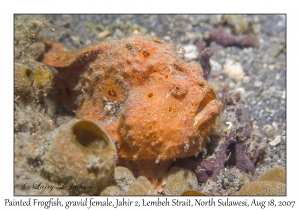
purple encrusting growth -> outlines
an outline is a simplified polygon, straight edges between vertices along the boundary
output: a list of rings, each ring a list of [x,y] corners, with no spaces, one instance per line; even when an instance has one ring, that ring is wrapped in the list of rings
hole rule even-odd
[[[246,147],[242,143],[238,143],[236,144],[235,145],[235,149],[236,163],[236,167],[242,171],[248,171],[248,170],[252,171],[254,169],[254,165],[249,158],[246,153]]]
[[[231,131],[229,135],[220,139],[220,144],[216,151],[215,155],[210,158],[200,161],[197,166],[196,169],[194,169],[199,181],[199,182],[203,183],[207,181],[211,176],[211,181],[217,181],[217,178],[220,173],[220,172],[224,167],[227,157],[226,152],[229,145],[236,142],[235,136],[235,132]]]
[[[250,35],[240,35],[238,36],[226,33],[224,29],[221,27],[217,28],[214,28],[210,29],[209,34],[209,40],[211,41],[215,41],[219,44],[225,47],[230,46],[236,45],[242,47],[251,46],[255,45],[255,40],[254,36]]]
[[[230,122],[231,124],[230,128],[228,128],[227,134],[221,136],[217,135],[210,135],[211,142],[216,142],[217,146],[209,154],[205,159],[200,159],[190,158],[189,160],[183,159],[177,161],[176,165],[195,171],[199,182],[204,183],[209,179],[212,181],[216,182],[221,171],[226,168],[236,167],[239,171],[244,172],[252,171],[259,158],[265,153],[265,148],[263,147],[258,151],[253,151],[249,149],[250,145],[264,144],[256,140],[258,136],[253,131],[251,122],[247,121],[239,104],[241,98],[239,93],[232,93],[228,92],[228,88],[224,88],[222,92],[222,102],[223,108],[222,112],[226,122]]]
[[[241,171],[245,172],[250,171],[254,169],[254,164],[247,155],[245,147],[242,143],[237,143],[236,131],[232,130],[227,136],[221,138],[219,141],[220,142],[218,147],[215,151],[214,155],[206,159],[199,160],[195,160],[191,159],[188,163],[184,160],[178,161],[178,165],[189,169],[195,171],[199,182],[204,183],[209,179],[213,181],[217,181],[220,173],[224,168],[234,166]]]

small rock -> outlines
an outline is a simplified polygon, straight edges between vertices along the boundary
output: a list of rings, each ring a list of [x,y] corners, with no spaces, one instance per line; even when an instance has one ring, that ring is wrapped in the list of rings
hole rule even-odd
[[[236,177],[232,174],[228,174],[227,177],[228,181],[233,182],[235,178]]]
[[[166,41],[171,41],[171,37],[169,36],[165,36],[162,38]]]
[[[248,29],[249,25],[247,20],[241,15],[224,15],[223,17],[229,25],[233,26],[235,34],[241,34],[245,33]]]
[[[91,45],[93,43],[90,39],[86,39],[88,40],[85,40],[85,45]]]
[[[276,131],[278,130],[278,126],[277,122],[273,122],[272,125]]]
[[[239,82],[243,79],[244,75],[244,71],[240,63],[235,61],[231,59],[227,59],[224,65],[223,69],[223,73],[225,73],[232,79],[238,82]]]
[[[264,126],[262,130],[264,131],[264,134],[267,135],[265,136],[269,138],[273,136],[275,132],[275,129],[271,126],[273,125],[268,124]]]
[[[268,65],[269,70],[273,71],[275,69],[275,65],[273,63],[272,65]]]
[[[133,30],[133,34],[139,34],[140,33],[139,30],[135,29]]]
[[[80,38],[76,36],[72,35],[71,34],[70,38],[74,45],[78,45],[76,46],[80,45]]]
[[[209,17],[209,23],[212,25],[216,25],[222,21],[222,15],[212,15],[210,16]]]
[[[115,28],[114,36],[119,39],[125,36],[123,32],[121,32],[123,31],[117,28],[116,30]],[[133,32],[133,34],[137,34],[136,30],[137,32],[136,28]]]
[[[185,58],[189,60],[189,61],[196,60],[198,57],[199,56],[197,48],[195,45],[186,45],[182,47],[185,49]]]
[[[276,136],[274,140],[269,143],[271,146],[278,146],[276,145],[280,144],[281,140],[281,136],[277,135],[279,136]]]
[[[286,98],[286,91],[284,89],[282,92],[281,98],[284,99]]]
[[[240,88],[236,88],[236,93],[237,91],[240,95],[244,95],[246,92],[244,88],[242,87],[238,87]]]
[[[255,81],[253,84],[253,85],[255,92],[260,93],[264,90],[264,88],[263,83],[260,81]]]
[[[110,36],[110,31],[106,30],[101,32],[97,35],[98,40],[99,39],[104,38],[108,36],[109,34]]]
[[[250,77],[249,76],[245,76],[243,79],[243,83],[248,84],[250,81]]]

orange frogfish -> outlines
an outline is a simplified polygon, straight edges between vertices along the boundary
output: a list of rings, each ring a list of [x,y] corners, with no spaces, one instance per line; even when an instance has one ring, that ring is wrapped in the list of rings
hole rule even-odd
[[[156,188],[162,183],[168,169],[174,159],[196,155],[204,149],[206,138],[212,128],[221,108],[221,103],[218,99],[212,87],[203,77],[202,68],[195,62],[186,63],[176,53],[172,45],[151,37],[134,36],[120,40],[107,41],[75,51],[69,51],[59,44],[47,44],[50,49],[45,55],[43,62],[49,66],[55,67],[59,73],[55,76],[54,83],[61,102],[68,111],[75,111],[78,118],[89,120],[102,125],[107,134],[114,139],[118,150],[119,164],[130,168],[136,176],[146,176]]]

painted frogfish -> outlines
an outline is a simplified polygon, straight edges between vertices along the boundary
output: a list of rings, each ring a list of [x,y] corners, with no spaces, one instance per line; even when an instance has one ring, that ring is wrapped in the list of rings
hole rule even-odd
[[[108,135],[114,139],[118,150],[119,164],[130,168],[136,176],[146,176],[156,188],[161,184],[171,163],[177,158],[182,158],[196,155],[204,149],[207,137],[214,125],[215,120],[221,109],[221,103],[218,99],[212,87],[203,77],[203,69],[195,62],[185,62],[175,51],[173,45],[151,37],[132,36],[121,40],[110,40],[74,51],[67,50],[61,44],[48,43],[49,50],[45,55],[43,61],[46,65],[56,68],[58,72],[54,79],[54,84],[61,102],[67,111],[75,111],[78,118],[88,120],[100,124]]]

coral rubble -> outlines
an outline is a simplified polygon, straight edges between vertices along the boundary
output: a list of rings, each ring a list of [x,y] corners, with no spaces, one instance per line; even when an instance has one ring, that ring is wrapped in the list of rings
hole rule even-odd
[[[61,101],[69,111],[75,110],[78,118],[103,123],[104,130],[116,141],[120,163],[125,162],[130,169],[137,172],[135,176],[146,176],[155,185],[161,183],[169,165],[174,159],[196,155],[204,149],[206,138],[213,126],[215,119],[221,108],[221,104],[211,86],[202,76],[203,72],[200,66],[193,62],[186,63],[180,59],[173,49],[172,45],[166,43],[155,38],[134,36],[120,41],[111,41],[103,42],[98,45],[89,46],[77,51],[69,51],[60,45],[52,44],[49,52],[45,54],[43,62],[48,65],[56,68],[59,72],[54,81]],[[149,167],[144,163],[154,163]]]

